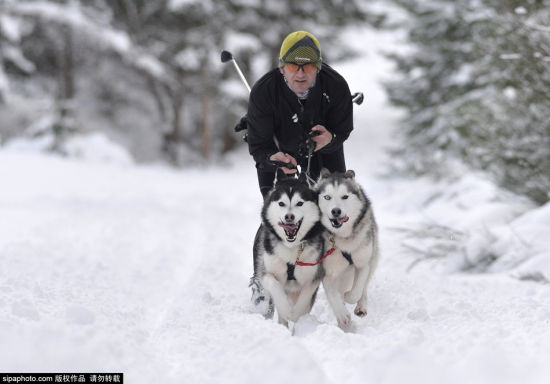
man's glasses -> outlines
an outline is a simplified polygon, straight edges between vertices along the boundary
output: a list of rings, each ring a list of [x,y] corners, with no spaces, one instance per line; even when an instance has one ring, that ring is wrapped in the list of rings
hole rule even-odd
[[[284,68],[290,72],[295,73],[296,73],[301,69],[302,69],[304,73],[309,74],[313,72],[317,69],[317,67],[316,63],[307,63],[303,64],[291,63],[284,63]]]

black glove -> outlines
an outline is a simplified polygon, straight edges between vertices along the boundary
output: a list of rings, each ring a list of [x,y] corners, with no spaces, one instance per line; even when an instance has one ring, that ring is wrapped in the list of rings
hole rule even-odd
[[[239,132],[243,130],[247,129],[247,115],[245,114],[236,125],[234,128],[235,133],[236,132]]]

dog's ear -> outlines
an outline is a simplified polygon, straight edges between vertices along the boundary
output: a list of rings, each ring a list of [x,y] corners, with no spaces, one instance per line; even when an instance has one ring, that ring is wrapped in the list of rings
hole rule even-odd
[[[298,179],[299,181],[303,183],[307,183],[307,178],[305,173],[300,173]]]
[[[331,172],[326,168],[322,168],[320,174],[320,179],[327,178],[329,175],[330,177]]]
[[[347,170],[344,175],[345,179],[346,178],[354,179],[355,176],[355,172],[352,170]]]

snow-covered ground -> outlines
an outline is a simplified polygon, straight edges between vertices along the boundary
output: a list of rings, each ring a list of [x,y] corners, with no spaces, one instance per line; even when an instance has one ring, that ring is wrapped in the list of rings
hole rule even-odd
[[[356,129],[346,147],[348,167],[354,169],[373,203],[381,233],[382,260],[371,284],[367,318],[354,318],[354,332],[345,333],[339,329],[322,290],[311,313],[294,325],[294,336],[289,330],[250,311],[248,282],[252,269],[252,241],[259,222],[261,203],[254,169],[245,148],[230,156],[227,165],[177,171],[159,166],[137,166],[125,160],[107,164],[103,155],[70,160],[19,149],[0,149],[0,372],[124,372],[128,383],[471,383],[547,383],[550,379],[550,285],[515,279],[524,264],[497,268],[490,274],[460,273],[466,259],[527,242],[540,254],[542,266],[548,258],[548,207],[518,218],[519,227],[509,223],[532,206],[500,191],[477,175],[466,174],[450,186],[425,179],[407,180],[379,176],[387,160],[382,150],[391,140],[398,113],[387,106],[376,80],[388,70],[385,62],[373,53],[360,60],[336,67],[350,79],[350,89],[366,92],[365,105],[357,108]],[[447,237],[447,245],[465,238],[469,253],[456,246],[451,257],[414,262],[419,255],[442,243],[410,235],[435,222]],[[515,242],[505,230],[516,233],[516,227],[532,238]],[[379,45],[381,37],[365,33],[365,44]],[[484,227],[492,236],[477,237]],[[508,256],[517,262],[522,255]]]

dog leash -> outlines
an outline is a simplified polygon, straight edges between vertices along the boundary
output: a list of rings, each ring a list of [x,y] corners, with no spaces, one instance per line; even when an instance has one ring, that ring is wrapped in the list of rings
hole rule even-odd
[[[315,266],[321,263],[336,250],[335,245],[335,241],[333,237],[330,237],[329,240],[330,241],[332,246],[318,261],[314,263],[310,263],[299,261],[299,259],[302,254],[304,250],[304,246],[303,242],[300,246],[300,249],[299,249],[297,258],[295,262],[295,265],[302,266]]]
[[[305,174],[306,176],[306,180],[308,184],[309,188],[312,188],[315,183],[315,180],[311,178],[310,173],[310,165],[311,161],[312,151],[309,152],[308,156],[307,169]]]
[[[308,150],[308,157],[306,173],[306,179],[309,187],[312,188],[316,181],[311,178],[310,173],[311,160],[314,150],[315,146],[315,142],[312,139],[313,137],[318,136],[322,133],[319,131],[313,131],[308,135],[307,144],[306,143]]]

